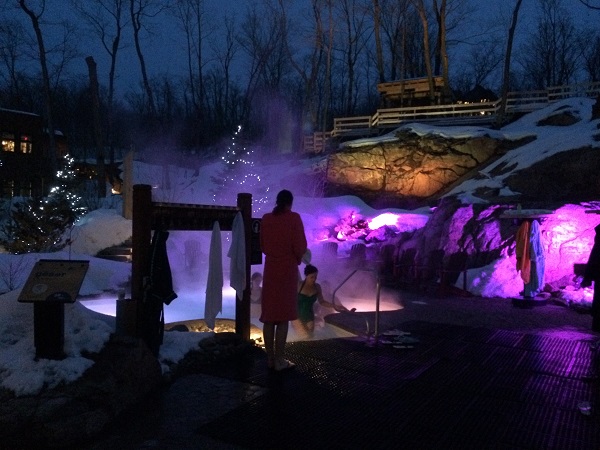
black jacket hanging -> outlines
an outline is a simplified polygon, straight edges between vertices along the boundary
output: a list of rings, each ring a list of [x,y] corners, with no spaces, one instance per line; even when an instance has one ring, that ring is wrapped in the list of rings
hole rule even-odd
[[[172,275],[168,258],[166,243],[170,233],[166,231],[156,230],[152,239],[150,257],[150,267],[148,273],[150,278],[149,289],[149,294],[156,300],[168,305],[178,296],[173,290]]]
[[[151,243],[148,275],[144,280],[143,317],[143,338],[153,354],[157,357],[159,353],[160,346],[163,342],[164,328],[164,308],[163,304],[168,304],[178,296],[173,290],[172,281],[172,276],[168,259],[166,244],[169,234],[167,231],[155,230]]]

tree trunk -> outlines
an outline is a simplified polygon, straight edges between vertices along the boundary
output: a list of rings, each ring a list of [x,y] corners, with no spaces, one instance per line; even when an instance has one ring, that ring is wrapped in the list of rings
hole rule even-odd
[[[376,61],[377,69],[379,76],[379,82],[381,83],[385,82],[384,66],[382,45],[381,38],[381,7],[378,0],[373,0],[374,33],[376,48]]]
[[[55,179],[58,168],[57,158],[58,154],[55,137],[55,131],[53,122],[53,118],[51,97],[50,80],[43,37],[39,21],[39,16],[25,5],[25,0],[19,0],[19,4],[22,10],[29,16],[36,36],[41,66],[44,99],[46,116],[46,121],[48,137],[48,147],[44,156],[47,158],[52,179]]]
[[[100,118],[100,108],[97,72],[96,64],[92,56],[87,56],[86,61],[88,68],[90,87],[90,94],[92,110],[94,142],[96,149],[97,181],[97,197],[102,198],[106,197],[106,180],[101,121]]]
[[[429,31],[427,13],[423,0],[413,0],[413,4],[415,5],[423,27],[423,46],[424,60],[429,88],[429,95],[431,104],[435,103],[435,87],[433,79],[433,74],[431,61],[431,57],[429,35]]]
[[[518,21],[518,15],[522,0],[517,0],[513,12],[511,25],[509,29],[503,72],[503,76],[501,96],[499,108],[497,114],[497,125],[503,124],[505,116],[507,97],[509,87],[510,75],[510,64],[514,35]]]
[[[434,6],[436,10],[436,15],[438,19],[439,39],[439,50],[440,54],[442,75],[444,83],[442,87],[442,103],[445,103],[449,101],[451,97],[449,81],[449,60],[447,50],[447,41],[446,18],[446,0],[441,0],[439,10],[437,6],[437,0],[434,0]]]
[[[331,94],[331,73],[333,45],[334,25],[332,10],[332,0],[327,0],[329,23],[329,39],[326,56],[326,71],[325,75],[324,98],[323,109],[322,126],[321,131],[324,132],[327,130],[327,121],[328,109],[331,102],[330,96]]]
[[[130,0],[130,15],[132,23],[136,53],[140,64],[140,68],[142,75],[142,80],[147,98],[149,113],[153,120],[157,118],[156,109],[153,92],[148,78],[144,56],[141,47],[140,38],[139,34],[142,26],[141,20],[142,14],[141,10],[135,10],[135,0]]]

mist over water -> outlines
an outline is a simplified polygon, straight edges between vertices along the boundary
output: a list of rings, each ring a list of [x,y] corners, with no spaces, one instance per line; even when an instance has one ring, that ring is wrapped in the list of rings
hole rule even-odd
[[[167,246],[173,279],[174,290],[178,294],[178,298],[165,307],[165,321],[170,322],[203,318],[208,270],[208,254],[210,246],[211,231],[176,231],[170,233]],[[336,258],[323,255],[321,243],[312,242],[309,246],[312,250],[313,258],[311,263],[319,269],[318,281],[323,287],[326,300],[331,301],[334,290],[338,289],[336,293],[336,301],[340,302],[349,309],[355,308],[359,311],[374,311],[376,303],[377,269],[365,264],[340,287],[341,283],[355,271],[356,267],[352,265],[347,257],[342,254]],[[229,285],[229,269],[230,259],[226,256],[231,244],[231,232],[222,232],[221,233],[222,243],[222,255],[224,282],[223,297],[223,312],[217,317],[224,318],[235,318],[235,292]],[[397,291],[383,288],[380,294],[380,310],[398,309],[401,307]],[[189,250],[189,242],[198,243],[195,262],[190,265],[190,255],[186,253],[186,242]],[[251,265],[251,273],[258,272],[262,274],[264,265]],[[255,309],[251,322],[260,326],[258,319],[259,310]],[[299,268],[299,275],[303,277],[304,263]]]
[[[253,147],[247,154],[248,163],[229,165],[222,161],[208,161],[204,158],[187,157],[182,167],[176,157],[169,159],[167,151],[160,157],[162,164],[135,161],[133,172],[133,184],[151,184],[153,201],[187,204],[236,206],[238,192],[252,193],[254,218],[259,218],[274,208],[276,194],[282,189],[289,189],[294,195],[293,210],[299,213],[303,220],[309,247],[313,255],[313,264],[319,268],[318,282],[325,286],[326,300],[331,301],[331,295],[339,286],[335,297],[349,309],[355,308],[359,311],[374,311],[376,298],[376,273],[371,270],[361,270],[340,286],[355,268],[349,263],[350,249],[355,242],[365,242],[363,238],[348,234],[339,239],[335,237],[338,224],[354,220],[370,220],[383,212],[371,208],[356,197],[323,198],[313,195],[315,188],[310,185],[322,168],[323,158],[300,159],[290,155],[278,155],[271,149]],[[204,317],[211,231],[170,231],[167,246],[173,281],[173,286],[178,298],[164,308],[166,323],[200,319]],[[216,318],[235,318],[235,293],[229,285],[230,260],[227,255],[231,242],[231,232],[221,231],[224,279],[222,312]],[[428,221],[428,214],[386,209],[403,218],[396,224],[404,231],[421,227]],[[115,316],[115,295],[109,294],[107,298],[85,303],[87,307]],[[381,289],[381,310],[400,308],[396,292]],[[334,242],[339,246],[336,259],[323,254],[323,245],[328,242]],[[252,323],[261,327],[258,317],[260,312],[258,305],[252,305]],[[251,266],[251,273],[263,271],[263,264]],[[303,276],[304,264],[299,266],[299,274]],[[367,247],[379,245],[375,239]],[[177,162],[168,165],[167,161]]]

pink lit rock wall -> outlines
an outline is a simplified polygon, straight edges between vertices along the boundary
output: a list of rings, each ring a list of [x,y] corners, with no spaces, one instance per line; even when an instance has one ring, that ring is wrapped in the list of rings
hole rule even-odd
[[[565,205],[541,223],[542,236],[546,252],[546,281],[559,281],[572,276],[574,263],[586,263],[593,245],[595,233],[594,229],[600,222],[600,214],[585,214],[586,208],[578,205]]]
[[[513,219],[504,219],[500,217],[507,206],[474,204],[464,205],[456,201],[444,201],[434,212],[428,223],[398,245],[403,249],[417,248],[417,264],[426,265],[432,263],[427,259],[436,249],[443,249],[446,260],[452,253],[465,252],[469,255],[469,268],[480,268],[487,267],[487,273],[473,278],[470,283],[496,283],[511,284],[510,289],[487,289],[479,285],[477,292],[488,292],[490,296],[517,295],[523,287],[519,274],[516,270],[515,243],[515,236],[519,223]],[[595,234],[594,229],[600,222],[600,214],[587,214],[585,210],[596,209],[598,205],[579,205],[569,204],[555,210],[554,213],[540,220],[546,267],[544,281],[552,291],[560,290],[568,286],[577,287],[578,281],[574,273],[574,264],[587,262],[593,243]]]

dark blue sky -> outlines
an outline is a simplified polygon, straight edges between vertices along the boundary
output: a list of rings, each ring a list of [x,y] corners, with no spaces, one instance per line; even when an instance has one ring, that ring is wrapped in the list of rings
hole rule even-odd
[[[154,29],[156,34],[149,40],[144,41],[144,51],[150,77],[159,75],[176,76],[186,72],[186,63],[183,37],[173,17],[165,15]],[[500,11],[504,11],[503,17],[509,18],[514,0],[468,0],[471,4],[473,12],[469,21],[465,23],[465,32],[461,31],[460,36],[475,35],[499,22]],[[120,52],[118,75],[119,91],[124,92],[137,85],[141,78],[138,61],[134,51],[129,28],[123,39],[125,47]],[[98,64],[98,72],[101,83],[106,84],[108,75],[108,56],[98,43],[97,38],[81,33],[82,56],[74,62],[70,70],[84,74],[88,72],[83,58],[91,54]],[[249,0],[205,0],[207,14],[212,25],[222,23],[225,14],[235,14],[238,19],[242,17]],[[563,0],[563,6],[568,9],[581,27],[600,27],[600,12],[587,9],[577,0]],[[46,0],[47,4],[46,19],[68,18],[76,19],[67,0]],[[518,30],[519,39],[523,39],[536,13],[537,0],[524,0],[521,12]],[[7,12],[6,7],[2,14],[15,14],[17,19],[26,20],[25,14],[19,10]],[[302,12],[302,3],[308,4],[307,0],[287,0]],[[451,70],[461,63],[454,57],[451,61]],[[302,13],[296,13],[299,21],[302,17]],[[32,26],[26,22],[25,25],[29,31]],[[244,72],[239,70],[239,77],[244,76]]]

